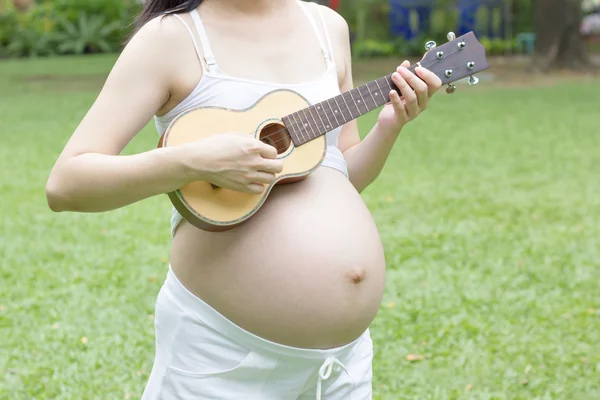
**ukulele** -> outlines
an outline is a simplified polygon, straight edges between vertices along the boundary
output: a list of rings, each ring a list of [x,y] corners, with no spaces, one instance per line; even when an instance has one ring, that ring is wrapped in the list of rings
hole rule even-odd
[[[389,94],[391,90],[398,90],[393,82],[390,74],[316,104],[311,104],[296,92],[286,89],[275,90],[265,95],[249,108],[242,110],[234,110],[216,107],[199,107],[182,114],[173,120],[161,137],[157,147],[175,146],[230,132],[245,132],[277,149],[277,158],[283,160],[283,170],[276,176],[276,180],[259,195],[224,189],[204,181],[192,182],[167,195],[177,211],[192,225],[205,231],[218,232],[232,229],[252,217],[265,202],[274,185],[299,181],[317,169],[324,160],[327,147],[325,134],[342,125],[382,106],[390,101]],[[451,31],[448,35],[448,42],[438,47],[432,40],[425,44],[427,51],[421,61],[407,68],[413,72],[417,66],[421,66],[436,74],[447,87],[446,91],[449,95],[457,89],[452,83],[467,77],[471,86],[479,81],[473,74],[489,68],[484,48],[471,31],[457,38]]]

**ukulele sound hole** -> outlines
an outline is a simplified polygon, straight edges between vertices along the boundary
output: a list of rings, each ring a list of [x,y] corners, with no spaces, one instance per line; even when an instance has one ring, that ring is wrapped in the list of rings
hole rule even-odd
[[[292,142],[289,133],[285,127],[281,124],[276,123],[272,123],[267,125],[262,129],[259,137],[261,141],[267,144],[272,146],[276,149],[278,154],[281,154],[287,151],[290,146]]]

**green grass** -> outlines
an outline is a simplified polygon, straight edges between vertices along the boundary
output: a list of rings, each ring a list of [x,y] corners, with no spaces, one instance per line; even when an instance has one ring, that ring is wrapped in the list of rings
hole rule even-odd
[[[363,194],[381,230],[388,261],[388,279],[384,302],[371,330],[375,342],[374,385],[376,399],[477,399],[551,399],[590,400],[600,398],[600,120],[598,112],[599,79],[538,88],[461,87],[455,96],[438,95],[427,112],[403,132],[381,177]],[[112,56],[0,62],[0,261],[0,399],[136,399],[141,395],[153,358],[153,306],[168,264],[170,205],[165,197],[157,197],[111,213],[90,215],[50,213],[45,202],[44,186],[50,168],[67,139],[92,102],[114,60]],[[158,136],[151,125],[127,147],[129,153],[154,148]],[[374,123],[375,113],[360,120],[364,132]]]

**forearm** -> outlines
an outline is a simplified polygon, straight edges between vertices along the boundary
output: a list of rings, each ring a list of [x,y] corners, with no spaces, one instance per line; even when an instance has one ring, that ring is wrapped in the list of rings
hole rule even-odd
[[[189,182],[184,166],[178,159],[177,148],[160,148],[134,155],[109,155],[93,153],[87,153],[72,157],[57,165],[47,184],[47,197],[50,208],[55,211],[100,212],[116,209],[156,195],[174,191]]]
[[[385,164],[393,146],[399,135],[399,132],[390,132],[385,130],[376,124],[368,135],[360,142],[344,151],[344,157],[347,163],[350,181],[360,193],[377,178],[382,170]]]

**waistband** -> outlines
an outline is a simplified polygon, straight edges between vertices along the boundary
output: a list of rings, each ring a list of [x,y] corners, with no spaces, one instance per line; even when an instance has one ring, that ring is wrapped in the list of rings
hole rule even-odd
[[[335,169],[341,172],[349,179],[349,174],[346,161],[343,155],[339,149],[334,146],[328,145],[327,153],[321,165],[323,167],[327,167]]]
[[[329,349],[311,349],[288,346],[267,340],[248,331],[234,323],[191,292],[181,283],[169,265],[167,276],[164,286],[169,289],[169,295],[184,307],[187,314],[205,323],[218,332],[236,342],[253,350],[258,350],[278,356],[283,356],[322,360],[331,357],[340,357],[350,352],[364,337],[369,335],[369,328],[359,337],[353,341],[342,346]]]

